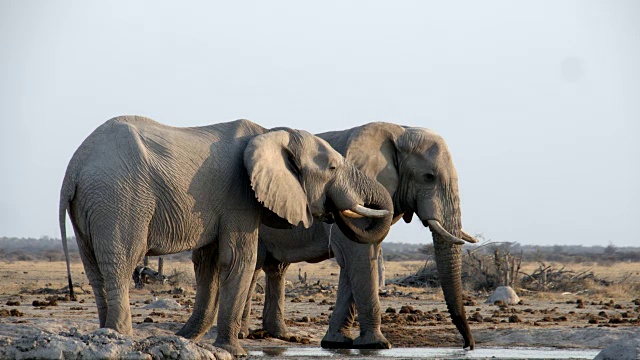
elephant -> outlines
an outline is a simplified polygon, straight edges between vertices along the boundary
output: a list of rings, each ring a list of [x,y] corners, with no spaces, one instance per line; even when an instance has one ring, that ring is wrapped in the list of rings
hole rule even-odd
[[[307,132],[285,128],[266,129],[248,120],[241,120],[198,127],[173,128],[140,116],[122,116],[108,120],[87,137],[71,158],[65,174],[60,194],[59,222],[65,253],[68,259],[65,223],[68,212],[76,237],[82,262],[94,293],[100,325],[128,335],[132,333],[129,291],[131,276],[137,264],[145,255],[154,256],[191,250],[196,272],[196,299],[191,317],[177,334],[187,338],[198,339],[211,327],[218,295],[212,296],[212,289],[219,290],[220,312],[217,337],[214,344],[236,355],[246,355],[237,337],[253,271],[256,265],[260,224],[281,228],[295,226],[310,227],[315,219],[334,222],[355,242],[378,243],[387,235],[392,218],[392,199],[381,185],[358,170],[325,141]],[[352,217],[366,217],[364,221]]]
[[[317,134],[366,174],[381,183],[393,198],[394,223],[402,217],[408,224],[415,213],[424,226],[432,232],[436,261],[445,299],[451,318],[465,341],[463,347],[473,349],[475,344],[465,313],[461,279],[461,244],[478,241],[462,229],[457,173],[447,145],[443,138],[431,130],[415,127],[405,127],[389,123],[376,122],[345,130]],[[328,329],[321,343],[324,348],[390,348],[390,344],[380,331],[381,314],[378,296],[377,266],[379,244],[362,244],[351,242],[337,229],[332,230],[328,224],[316,223],[307,230],[299,226],[291,230],[261,228],[259,236],[259,257],[252,284],[252,290],[261,268],[265,271],[265,297],[262,326],[272,336],[284,338],[289,336],[284,320],[284,275],[289,264],[302,261],[315,262],[334,257],[341,268],[337,299]],[[240,337],[247,333],[251,301],[251,295],[246,303]],[[354,340],[350,334],[350,329],[357,311],[361,335]]]

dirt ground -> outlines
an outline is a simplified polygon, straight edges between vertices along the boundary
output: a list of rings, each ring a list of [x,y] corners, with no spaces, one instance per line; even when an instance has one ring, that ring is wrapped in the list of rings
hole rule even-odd
[[[469,294],[466,308],[477,347],[514,346],[600,349],[605,347],[615,340],[640,337],[640,299],[628,296],[624,289],[615,289],[605,294],[537,293],[516,291],[522,300],[521,304],[508,306],[485,304],[487,294]],[[71,332],[90,333],[98,328],[98,319],[93,296],[81,263],[72,263],[72,272],[79,301],[68,301],[65,297],[66,274],[64,262],[0,262],[0,339],[17,339],[37,331],[55,334]],[[381,303],[383,311],[382,331],[394,347],[462,347],[462,338],[451,323],[439,289],[408,288],[391,285],[381,290]],[[335,302],[339,268],[333,260],[315,264],[292,264],[288,274],[289,285],[286,303],[286,316],[289,329],[302,341],[292,343],[270,338],[240,340],[246,350],[277,346],[318,347],[328,325],[328,321]],[[173,284],[149,284],[143,289],[134,289],[132,280],[131,299],[135,338],[141,339],[151,336],[173,335],[184,324],[190,315],[194,297],[192,266],[190,262],[165,261],[165,272]],[[414,272],[421,262],[386,262],[387,278],[405,275]],[[251,328],[259,330],[264,296],[258,292],[254,298]],[[604,267],[598,271],[609,276],[637,272],[637,267],[620,263],[621,268]],[[211,345],[216,336],[215,327],[200,341]],[[307,273],[307,285],[299,284],[298,275]],[[358,335],[355,326],[352,334]]]

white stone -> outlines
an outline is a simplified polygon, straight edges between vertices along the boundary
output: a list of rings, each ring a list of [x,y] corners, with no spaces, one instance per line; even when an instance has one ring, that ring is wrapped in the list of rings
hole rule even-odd
[[[511,287],[507,286],[499,286],[489,297],[485,303],[493,304],[497,301],[501,301],[505,304],[517,304],[520,300],[516,293]]]
[[[149,304],[144,307],[146,309],[180,309],[183,307],[176,300],[172,299],[159,299]]]

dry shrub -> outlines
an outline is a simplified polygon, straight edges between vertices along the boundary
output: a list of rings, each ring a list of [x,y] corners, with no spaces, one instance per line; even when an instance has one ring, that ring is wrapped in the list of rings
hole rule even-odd
[[[517,273],[520,268],[521,257],[512,255],[510,249],[512,243],[502,243],[488,242],[480,246],[469,248],[463,253],[462,272],[462,280],[466,289],[472,291],[488,291],[502,285],[514,286],[518,279]],[[420,252],[426,255],[427,261],[418,269],[405,266],[408,270],[412,270],[412,274],[403,277],[390,280],[389,283],[404,286],[440,288],[441,284],[433,254],[433,246],[429,244],[420,248]]]
[[[466,249],[466,253],[463,256],[463,267],[462,276],[463,282],[468,290],[479,291],[487,291],[495,288],[499,286],[509,286],[514,287],[519,283],[519,279],[518,275],[522,260],[522,252],[518,255],[513,255],[511,249],[513,243],[506,242],[502,243],[489,241],[481,245]]]
[[[416,288],[420,287],[435,288],[440,287],[440,282],[435,262],[431,262],[426,264],[421,268],[414,273],[409,275],[393,279],[388,280],[387,283],[389,285],[399,285],[405,287],[412,287]]]
[[[196,281],[195,282],[195,277],[193,274],[186,271],[179,271],[174,268],[172,272],[168,277],[168,284],[172,287],[177,288],[175,287],[180,287],[194,289]]]

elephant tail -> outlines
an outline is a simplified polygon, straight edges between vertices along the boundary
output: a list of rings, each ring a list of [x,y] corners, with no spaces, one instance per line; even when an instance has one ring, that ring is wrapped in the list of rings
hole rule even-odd
[[[70,300],[77,300],[76,296],[74,292],[70,268],[70,261],[66,233],[66,215],[69,205],[75,194],[75,185],[71,179],[68,172],[67,173],[64,178],[60,196],[59,213],[59,223],[63,248],[66,262],[68,282]]]

